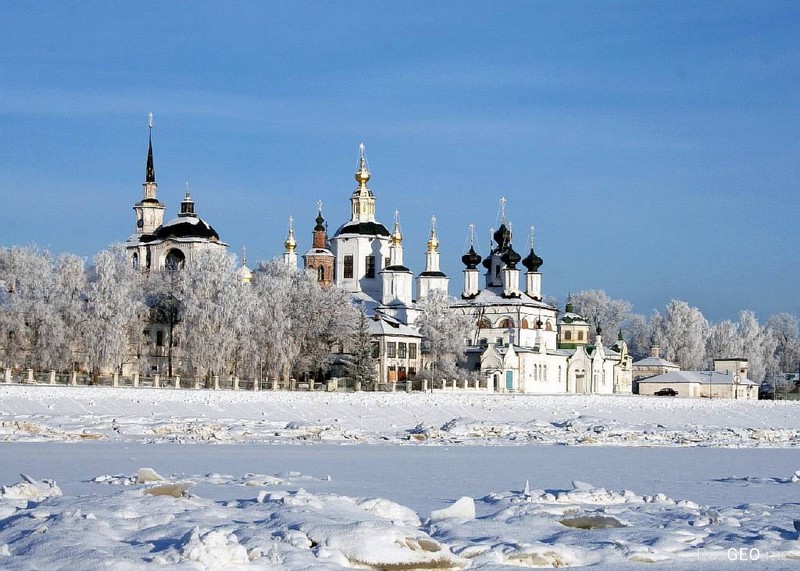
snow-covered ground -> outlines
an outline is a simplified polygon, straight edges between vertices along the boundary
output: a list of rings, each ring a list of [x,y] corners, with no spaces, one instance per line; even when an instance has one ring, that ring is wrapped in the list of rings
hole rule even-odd
[[[527,567],[591,566],[605,569],[640,568],[653,561],[659,568],[704,569],[754,568],[793,569],[800,565],[800,453],[800,409],[796,403],[715,401],[643,397],[282,393],[26,386],[0,385],[0,569],[141,569],[163,565],[181,569],[415,569],[444,568],[495,569]]]

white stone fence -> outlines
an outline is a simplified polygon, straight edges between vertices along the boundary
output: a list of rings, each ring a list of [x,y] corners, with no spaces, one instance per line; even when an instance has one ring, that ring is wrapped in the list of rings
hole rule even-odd
[[[130,376],[122,376],[118,374],[104,375],[94,378],[89,374],[76,372],[36,371],[32,369],[24,369],[16,371],[6,367],[3,371],[2,384],[48,385],[53,386],[98,386],[113,387],[230,390],[269,390],[344,392],[365,390],[359,382],[344,378],[334,378],[319,382],[299,381],[295,379],[281,381],[276,378],[264,379],[257,381],[235,377],[226,377],[214,376],[208,380],[186,379],[176,375],[171,377],[156,374],[145,376],[135,373]],[[395,382],[380,383],[374,386],[373,390],[387,392],[491,392],[491,386],[487,387],[485,381],[461,379],[441,379],[432,384],[427,380],[409,379]]]

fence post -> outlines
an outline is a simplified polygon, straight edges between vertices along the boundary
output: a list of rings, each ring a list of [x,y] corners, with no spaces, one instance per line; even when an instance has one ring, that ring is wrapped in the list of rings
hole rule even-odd
[[[138,371],[133,373],[133,379],[132,384],[133,382],[133,387],[138,387],[139,385],[139,377],[140,375]]]
[[[77,371],[72,371],[71,375],[70,384],[72,386],[77,386]]]
[[[238,391],[239,389],[239,380],[238,376],[235,376],[233,380],[233,390]]]
[[[29,368],[28,370],[27,368],[27,383],[35,383],[33,369]]]
[[[411,379],[407,379],[405,389],[407,393],[413,392],[412,391],[412,383]]]
[[[426,393],[427,393],[429,388],[429,384],[427,379],[424,379],[422,382],[422,391]]]
[[[180,377],[179,375],[175,375],[174,377],[175,385],[175,389],[180,389]]]
[[[252,389],[253,391],[257,391],[260,390],[260,385],[261,381],[260,376],[258,377],[254,377]]]
[[[154,376],[153,387],[156,388],[160,388],[160,376],[159,374],[155,374]]]
[[[220,389],[219,382],[219,377],[218,375],[214,375],[213,378],[213,388],[214,390],[218,390]]]
[[[11,369],[10,368],[6,368],[4,372],[4,380],[6,384],[10,384],[12,381],[11,373]]]
[[[279,386],[279,382],[278,377],[273,377],[272,380],[272,390],[278,390]]]
[[[114,372],[112,378],[112,387],[118,387],[119,385],[119,376],[117,372]]]

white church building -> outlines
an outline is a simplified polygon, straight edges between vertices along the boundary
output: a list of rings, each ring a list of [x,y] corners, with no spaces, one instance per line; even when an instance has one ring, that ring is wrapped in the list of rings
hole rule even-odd
[[[227,248],[228,244],[224,243],[211,225],[197,215],[195,204],[189,193],[188,184],[177,217],[163,223],[166,206],[158,200],[153,154],[152,138],[153,120],[151,113],[149,125],[149,134],[145,181],[143,185],[143,198],[135,203],[133,208],[136,218],[135,232],[126,240],[126,247],[132,266],[143,271],[173,269],[181,269],[187,260],[192,260],[201,251],[216,248]]]
[[[464,265],[464,288],[459,299],[453,300],[453,310],[474,316],[475,328],[466,341],[466,368],[480,372],[487,390],[501,392],[607,394],[631,392],[631,360],[624,340],[618,339],[610,346],[604,346],[599,330],[593,344],[589,344],[589,325],[569,307],[559,320],[559,310],[542,300],[542,258],[535,254],[531,235],[529,255],[523,260],[513,247],[511,231],[505,220],[505,200],[500,228],[494,234],[489,256],[483,261],[485,286],[481,288],[478,266],[482,260],[471,241],[470,251],[461,258]],[[415,324],[419,311],[414,301],[436,291],[448,294],[449,279],[440,269],[436,221],[433,217],[427,246],[425,269],[415,277],[403,260],[403,237],[396,211],[392,231],[376,219],[376,198],[368,183],[371,177],[362,143],[355,177],[357,185],[350,198],[350,219],[338,227],[332,238],[328,240],[320,205],[311,247],[303,257],[305,269],[314,272],[322,283],[334,285],[352,294],[355,300],[363,303],[374,321],[373,328],[381,382],[402,381],[420,371],[423,363],[419,345],[421,338]],[[297,244],[292,218],[285,245],[284,262],[298,268]],[[520,288],[520,261],[525,268],[524,285]],[[412,288],[416,280],[417,298],[413,297]]]

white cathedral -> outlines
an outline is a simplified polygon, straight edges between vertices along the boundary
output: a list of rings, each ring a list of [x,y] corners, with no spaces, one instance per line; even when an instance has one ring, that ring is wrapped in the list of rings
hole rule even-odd
[[[479,372],[487,392],[631,394],[632,360],[621,337],[610,346],[604,346],[600,330],[591,344],[589,324],[568,305],[563,313],[542,300],[542,260],[534,251],[532,232],[529,253],[524,259],[513,249],[511,225],[505,221],[505,203],[503,199],[501,227],[494,233],[489,255],[484,259],[475,251],[473,239],[464,257],[464,287],[458,299],[453,299],[452,310],[473,316],[475,327],[465,343],[466,368]],[[350,293],[356,303],[363,303],[369,316],[380,383],[396,383],[415,377],[425,366],[419,330],[415,324],[419,313],[412,290],[415,281],[418,300],[436,291],[449,294],[449,278],[440,270],[438,237],[434,217],[427,245],[425,269],[416,276],[403,262],[403,237],[396,211],[392,231],[376,219],[376,198],[368,183],[371,177],[362,143],[355,177],[357,185],[350,197],[351,217],[329,238],[319,202],[311,246],[302,256],[304,269],[312,273],[323,286],[338,287]],[[126,243],[132,265],[144,271],[179,268],[203,249],[228,248],[211,226],[197,215],[188,188],[177,218],[163,224],[165,206],[158,201],[153,160],[151,115],[146,172],[142,200],[135,204],[136,230]],[[298,269],[298,245],[291,216],[283,259],[286,264]],[[524,289],[520,289],[520,261],[525,269]],[[249,280],[249,271],[244,264],[240,271],[243,281]],[[480,288],[480,263],[484,268],[484,287]]]

